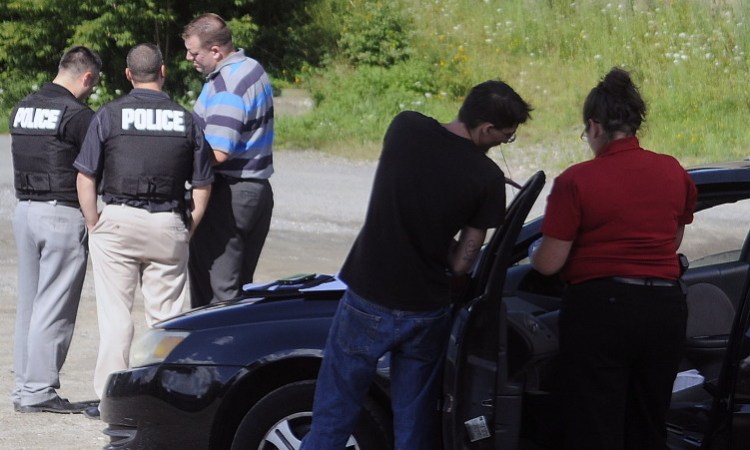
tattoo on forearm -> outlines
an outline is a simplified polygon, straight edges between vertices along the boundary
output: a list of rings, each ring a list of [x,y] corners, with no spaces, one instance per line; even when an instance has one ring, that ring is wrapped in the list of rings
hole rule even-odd
[[[467,241],[464,250],[462,257],[463,261],[472,261],[476,255],[481,246],[481,244],[477,241],[472,239]]]

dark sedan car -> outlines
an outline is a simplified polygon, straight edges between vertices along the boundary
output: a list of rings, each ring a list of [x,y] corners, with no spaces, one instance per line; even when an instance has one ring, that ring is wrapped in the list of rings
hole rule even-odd
[[[343,286],[335,278],[319,275],[282,280],[247,290],[243,298],[192,311],[157,325],[135,345],[129,370],[111,374],[100,408],[111,441],[107,449],[296,449],[309,427],[314,384],[327,334]],[[540,218],[524,223],[546,180],[540,171],[529,180],[508,208],[506,223],[491,236],[456,308],[455,319],[446,357],[443,404],[443,441],[445,449],[553,449],[558,440],[560,407],[556,393],[557,313],[562,286],[557,277],[545,277],[532,270],[526,260],[527,246],[539,236]],[[750,449],[750,238],[750,162],[744,161],[696,168],[689,170],[699,189],[699,202],[694,224],[688,226],[681,250],[691,263],[683,278],[688,287],[689,316],[686,354],[675,385],[668,426],[670,448]],[[382,450],[393,447],[388,382],[388,357],[383,358],[349,449]]]

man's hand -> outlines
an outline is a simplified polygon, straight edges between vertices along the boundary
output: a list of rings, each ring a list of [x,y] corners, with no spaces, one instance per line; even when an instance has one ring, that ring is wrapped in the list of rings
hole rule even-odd
[[[96,182],[95,178],[79,172],[77,179],[77,189],[80,206],[85,219],[86,227],[90,230],[98,223],[99,217],[99,213],[97,207],[97,201]]]

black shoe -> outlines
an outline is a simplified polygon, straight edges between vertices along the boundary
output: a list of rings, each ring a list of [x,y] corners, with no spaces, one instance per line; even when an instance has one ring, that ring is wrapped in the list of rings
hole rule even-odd
[[[100,412],[98,406],[88,406],[90,407],[86,407],[83,411],[84,416],[90,419],[96,420],[100,420]]]
[[[81,406],[84,410],[88,407],[98,407],[98,406],[100,402],[99,400],[85,400],[87,401],[72,402],[72,404]]]
[[[15,411],[23,413],[47,412],[67,414],[78,413],[82,413],[84,409],[84,406],[76,404],[71,404],[67,399],[62,399],[58,396],[56,396],[51,399],[43,402],[32,405],[25,405],[15,404]]]

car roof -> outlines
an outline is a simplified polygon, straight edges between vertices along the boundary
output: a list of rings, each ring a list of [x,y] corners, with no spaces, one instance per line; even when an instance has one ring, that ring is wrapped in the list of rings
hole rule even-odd
[[[714,184],[739,183],[750,183],[750,159],[704,164],[692,167],[687,170],[697,185]]]
[[[699,189],[700,200],[696,206],[696,212],[719,204],[742,200],[750,198],[750,157],[749,159],[703,164],[694,166],[687,169]],[[529,218],[520,234],[517,242],[525,242],[532,238],[537,237],[543,216]]]
[[[712,163],[707,163],[687,169],[699,190],[699,200],[695,210],[699,211],[723,203],[734,202],[750,198],[750,159]]]

